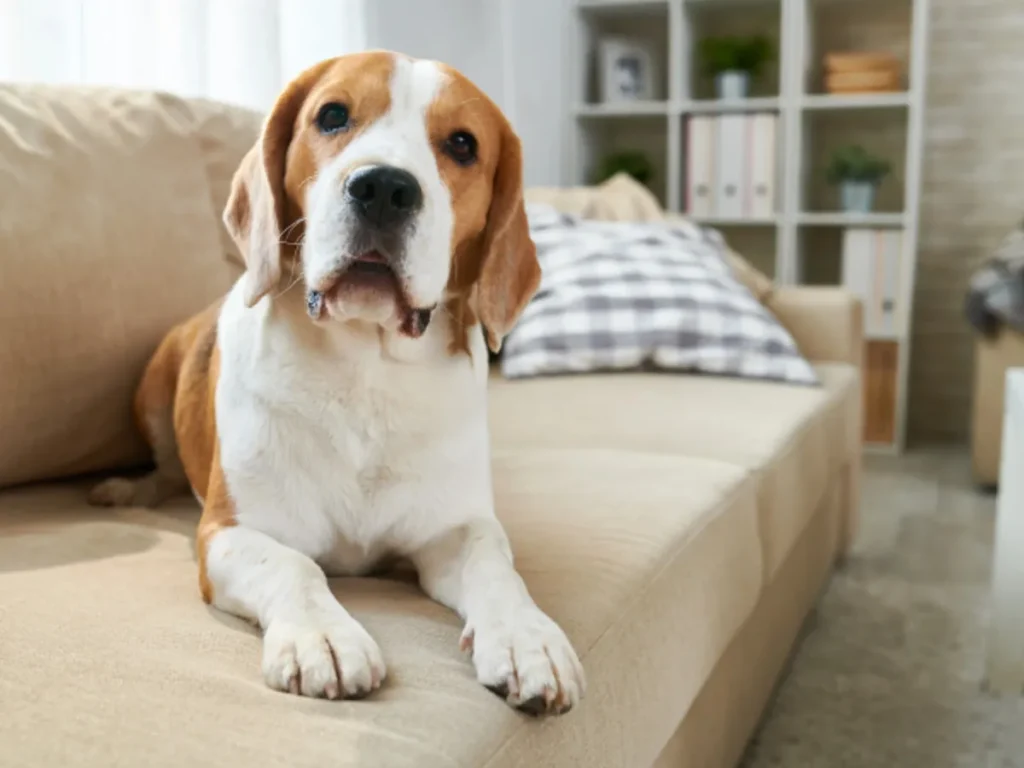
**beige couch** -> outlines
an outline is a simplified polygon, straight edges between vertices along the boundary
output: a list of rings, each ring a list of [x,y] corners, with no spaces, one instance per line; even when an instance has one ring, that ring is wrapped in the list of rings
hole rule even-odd
[[[790,652],[802,623],[854,532],[859,472],[859,305],[845,293],[828,289],[775,290],[764,296],[823,375],[824,388],[811,389],[691,375],[617,374],[508,382],[495,373],[490,386],[497,506],[532,594],[569,633],[589,673],[589,696],[567,717],[541,722],[518,714],[476,683],[469,661],[458,651],[459,621],[448,610],[427,600],[409,578],[338,580],[333,587],[379,641],[389,663],[390,678],[380,694],[358,703],[306,700],[267,690],[259,672],[259,638],[254,628],[205,607],[198,594],[192,539],[199,509],[186,497],[155,510],[98,511],[85,505],[86,473],[107,471],[146,459],[130,421],[130,396],[143,364],[166,327],[221,293],[238,273],[236,257],[218,222],[231,172],[257,131],[257,116],[224,107],[151,94],[2,87],[0,91],[0,315],[0,551],[0,764],[16,766],[174,766],[560,767],[731,766],[737,762]]]

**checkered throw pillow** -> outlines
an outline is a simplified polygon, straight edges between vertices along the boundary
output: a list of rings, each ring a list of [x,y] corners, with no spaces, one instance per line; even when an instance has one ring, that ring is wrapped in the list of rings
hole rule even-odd
[[[543,271],[542,285],[505,341],[500,366],[505,377],[516,378],[549,374],[652,367],[814,385],[819,382],[813,369],[799,351],[792,337],[765,307],[733,277],[725,257],[725,243],[717,232],[682,221],[633,223],[592,221],[565,215],[547,205],[529,205],[527,214]]]

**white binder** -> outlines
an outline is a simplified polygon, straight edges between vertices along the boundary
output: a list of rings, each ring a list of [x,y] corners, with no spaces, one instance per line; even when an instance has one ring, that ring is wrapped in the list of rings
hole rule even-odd
[[[899,230],[851,228],[844,231],[842,261],[843,286],[860,297],[863,303],[865,332],[868,338],[894,339],[902,334],[902,308],[900,298],[900,270],[902,259],[903,233]]]
[[[737,219],[744,218],[744,193],[747,188],[749,146],[747,126],[749,117],[741,114],[722,114],[717,119],[717,153],[715,193],[715,217],[727,219]]]
[[[750,115],[748,128],[750,152],[750,169],[746,194],[744,215],[756,219],[768,219],[775,215],[775,189],[777,148],[776,139],[777,115],[770,113]]]
[[[715,118],[711,116],[693,116],[688,120],[687,145],[687,192],[686,209],[689,215],[700,219],[715,216],[715,163],[716,159],[715,140]]]

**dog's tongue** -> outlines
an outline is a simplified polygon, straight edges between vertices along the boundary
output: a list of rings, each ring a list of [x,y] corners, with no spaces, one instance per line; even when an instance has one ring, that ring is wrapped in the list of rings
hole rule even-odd
[[[427,328],[430,322],[433,309],[410,309],[405,312],[400,327],[400,332],[409,337],[415,339],[420,338]]]

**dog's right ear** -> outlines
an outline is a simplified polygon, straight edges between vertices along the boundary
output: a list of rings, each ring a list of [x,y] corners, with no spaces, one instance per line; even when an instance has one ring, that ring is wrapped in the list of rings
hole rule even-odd
[[[278,98],[264,122],[260,138],[244,158],[233,178],[230,194],[223,215],[223,222],[242,253],[246,267],[243,290],[244,303],[250,308],[279,284],[282,272],[282,253],[281,234],[287,225],[287,198],[284,186],[288,148],[292,140],[296,118],[309,90],[320,72],[310,70],[288,85]]]

